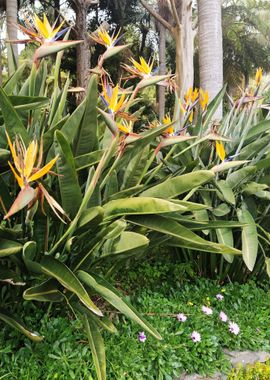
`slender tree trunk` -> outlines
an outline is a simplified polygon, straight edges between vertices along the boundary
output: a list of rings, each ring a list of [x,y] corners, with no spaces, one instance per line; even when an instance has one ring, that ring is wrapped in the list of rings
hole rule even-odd
[[[162,75],[166,74],[166,30],[160,23],[159,25],[159,66],[160,64],[159,74]],[[158,100],[159,120],[162,122],[165,112],[165,87],[163,86],[158,86]]]
[[[210,100],[213,99],[222,88],[223,84],[223,59],[222,36],[221,11],[221,0],[198,0],[199,22],[199,59],[200,81],[200,85],[203,89],[208,91],[209,93]],[[222,104],[217,111],[214,117],[218,119],[222,118]]]
[[[178,17],[181,25],[177,25],[174,30],[174,37],[176,45],[176,81],[178,88],[178,95],[181,100],[189,87],[193,87],[194,77],[194,66],[193,62],[194,48],[194,32],[192,26],[192,1],[188,0],[179,0],[176,2]]]
[[[87,13],[91,2],[82,0],[76,3],[75,9],[76,17],[76,25],[77,39],[83,40],[83,42],[77,45],[77,86],[80,87],[86,88],[89,72],[90,62],[90,58],[89,39],[87,31]],[[79,103],[82,99],[83,95],[79,100]]]
[[[182,7],[182,18],[181,22],[182,28],[182,37],[183,43],[182,41],[183,51],[183,61],[184,65],[183,70],[184,70],[183,74],[184,78],[183,89],[183,93],[186,93],[189,88],[193,87],[194,81],[194,39],[195,35],[194,31],[192,27],[192,1],[188,0],[184,0]]]
[[[2,58],[2,42],[0,39],[0,87],[2,87],[3,81],[3,73]]]
[[[17,38],[17,30],[16,26],[17,22],[17,15],[18,11],[17,4],[17,0],[6,0],[6,4],[7,26],[7,39],[14,40],[18,39]],[[18,46],[15,44],[8,44],[8,50],[13,50],[13,53],[16,64],[18,63]],[[11,74],[15,69],[13,60],[10,53],[9,55],[8,53],[8,61],[9,73]]]
[[[194,38],[195,34],[192,27],[192,0],[166,0],[165,2],[170,12],[171,20],[167,21],[164,16],[157,12],[150,6],[146,0],[140,0],[141,3],[148,12],[170,32],[175,41],[176,47],[176,75],[177,93],[179,98],[182,98],[187,89],[193,86],[194,78],[193,60],[194,44]],[[160,4],[164,2],[164,0],[160,0]]]

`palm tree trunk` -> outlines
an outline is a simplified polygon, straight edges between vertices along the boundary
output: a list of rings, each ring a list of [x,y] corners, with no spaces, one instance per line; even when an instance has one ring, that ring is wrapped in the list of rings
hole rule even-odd
[[[17,0],[6,0],[6,4],[7,26],[7,39],[12,40],[16,40],[17,38],[17,30],[16,26],[17,22],[17,12],[18,14]],[[8,49],[10,54],[8,54],[8,60],[9,74],[10,74],[15,71],[14,60],[17,65],[18,61],[18,47],[16,44],[10,45],[12,44],[8,44]],[[13,58],[12,55],[12,49],[13,51]]]
[[[221,9],[221,0],[198,0],[199,30],[199,61],[200,81],[200,85],[203,89],[208,91],[209,93],[210,100],[213,99],[222,88],[223,84],[223,59],[222,36]],[[222,104],[217,111],[214,117],[220,119],[222,116]]]

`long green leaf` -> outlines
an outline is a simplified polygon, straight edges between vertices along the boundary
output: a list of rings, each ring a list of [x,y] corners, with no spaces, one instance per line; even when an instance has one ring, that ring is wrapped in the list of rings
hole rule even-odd
[[[83,169],[88,168],[93,165],[97,164],[100,160],[104,152],[103,150],[99,150],[97,151],[96,151],[79,156],[78,156],[74,158],[76,169],[78,171],[82,170]]]
[[[64,135],[69,143],[72,144],[78,131],[79,126],[83,117],[85,110],[86,101],[85,100],[77,107],[65,123],[61,129],[61,131]]]
[[[201,171],[196,171],[186,174],[165,180],[165,181],[142,192],[139,196],[145,197],[168,198],[173,198],[205,183],[208,182],[214,178],[214,174],[210,171],[204,170],[199,170]]]
[[[29,241],[24,244],[22,256],[24,263],[26,267],[30,273],[34,273],[41,274],[42,272],[40,264],[37,262],[35,262],[35,258],[37,249],[37,245],[35,241]]]
[[[223,88],[216,96],[211,102],[208,107],[207,112],[204,119],[203,124],[204,128],[208,126],[208,125],[211,121],[215,113],[219,106],[222,101],[225,94],[227,85],[226,84]]]
[[[94,319],[93,319],[88,315],[84,315],[83,320],[88,340],[91,350],[94,364],[98,380],[106,380],[106,361],[104,341],[100,332],[97,324]]]
[[[139,253],[143,252],[146,247],[148,246],[149,242],[148,238],[140,234],[134,232],[128,231],[123,231],[120,236],[119,241],[118,239],[111,244],[111,241],[108,241],[104,244],[102,257],[114,257],[122,255],[126,257],[127,255]]]
[[[216,229],[216,232],[218,240],[219,243],[224,244],[228,246],[233,247],[234,245],[232,229],[228,228],[222,228],[220,229]],[[232,263],[235,256],[227,254],[223,254],[223,257],[230,263]]]
[[[63,301],[64,297],[58,289],[58,285],[59,285],[57,281],[53,279],[44,282],[40,284],[30,288],[26,289],[23,294],[23,298],[27,300],[32,300],[44,302],[59,302]]]
[[[49,103],[49,98],[45,97],[41,97],[23,96],[9,96],[9,99],[11,103],[17,111],[32,110],[43,107],[46,107]]]
[[[132,320],[139,324],[143,328],[151,334],[158,339],[162,339],[160,335],[137,311],[123,296],[123,295],[116,290],[112,285],[103,278],[97,275],[92,273],[90,274],[83,271],[78,271],[78,278],[101,296],[122,313]]]
[[[23,247],[22,244],[18,243],[18,242],[5,239],[0,239],[0,257],[3,257],[19,253],[21,252]]]
[[[63,263],[57,260],[50,256],[44,256],[41,262],[42,271],[47,275],[54,278],[58,281],[66,288],[78,296],[82,303],[88,308],[95,314],[100,316],[104,315],[102,313],[92,301],[89,296],[87,292],[81,283],[72,271]]]
[[[256,224],[252,216],[248,210],[243,207],[237,210],[238,219],[241,223],[245,223],[246,225],[242,227],[242,247],[243,259],[246,265],[251,272],[254,267],[256,261],[258,249],[258,238]]]
[[[74,161],[71,149],[67,141],[64,136],[60,131],[55,131],[55,137],[54,142],[55,152],[59,157],[56,164],[57,166],[58,178],[61,196],[62,206],[67,214],[72,218],[75,216],[81,204],[82,200],[82,195],[77,175]]]
[[[187,207],[162,199],[155,198],[149,197],[138,197],[136,198],[126,198],[114,200],[104,205],[105,215],[104,213],[105,218],[111,217],[122,216],[120,215],[154,214],[170,212],[176,211],[181,212],[187,211]]]
[[[260,134],[267,132],[270,128],[270,120],[265,120],[254,126],[252,126],[252,127],[249,131],[246,137],[246,139],[249,139],[255,137]]]
[[[13,93],[21,78],[26,66],[26,63],[22,63],[18,68],[13,74],[14,75],[10,76],[3,86],[3,88],[5,91],[7,95],[9,95]]]
[[[0,88],[0,105],[4,120],[5,124],[5,127],[11,139],[14,140],[17,134],[21,136],[23,140],[26,144],[29,142],[29,137],[25,128],[15,109],[12,105],[6,94],[2,88]]]
[[[85,112],[83,116],[82,123],[81,123],[77,142],[76,147],[76,156],[77,156],[92,152],[92,151],[97,149],[98,145],[97,134],[97,101],[98,97],[97,82],[97,75],[92,75],[89,83],[86,98]]]
[[[227,184],[233,189],[239,185],[244,183],[248,180],[250,176],[256,172],[256,167],[254,166],[247,166],[245,167],[240,169],[230,174],[227,179]]]
[[[81,216],[76,227],[76,234],[80,234],[84,232],[89,231],[93,229],[96,229],[98,225],[102,222],[104,213],[104,209],[102,207],[98,206],[83,211]]]
[[[4,321],[4,322],[8,324],[12,327],[19,331],[23,334],[30,339],[35,342],[39,342],[43,340],[43,337],[34,332],[31,331],[26,328],[22,322],[15,318],[13,316],[11,313],[2,308],[0,308],[0,319]]]
[[[128,220],[137,225],[168,235],[172,237],[172,239],[168,241],[168,244],[175,246],[179,246],[195,250],[203,251],[222,254],[226,253],[231,254],[241,254],[241,251],[227,246],[226,245],[214,243],[206,240],[197,235],[193,232],[182,225],[173,220],[160,216],[132,216]]]

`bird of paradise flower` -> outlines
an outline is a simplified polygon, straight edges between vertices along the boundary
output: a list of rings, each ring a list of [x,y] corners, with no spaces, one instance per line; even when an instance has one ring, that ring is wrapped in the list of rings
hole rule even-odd
[[[17,182],[21,190],[10,209],[4,217],[4,219],[8,219],[13,215],[27,206],[32,207],[40,198],[43,213],[43,202],[45,197],[50,206],[55,214],[64,222],[59,213],[67,217],[66,213],[54,198],[50,195],[42,184],[38,181],[48,173],[57,161],[58,157],[55,157],[49,162],[45,166],[41,167],[42,157],[42,145],[38,153],[38,144],[36,140],[32,141],[26,149],[22,139],[17,136],[14,143],[12,143],[7,132],[6,134],[8,143],[13,160],[14,166],[9,162],[8,163]],[[33,182],[37,182],[37,186],[35,189],[29,185]]]
[[[71,47],[83,41],[79,40],[75,41],[66,40],[56,41],[70,28],[68,27],[61,30],[65,22],[64,20],[60,25],[56,27],[56,21],[51,25],[46,15],[43,15],[43,22],[35,13],[32,21],[25,21],[26,26],[19,24],[17,26],[23,33],[29,37],[28,39],[20,40],[13,40],[8,42],[15,43],[27,43],[34,42],[38,43],[40,47],[36,49],[34,56],[34,63],[38,66],[40,59],[44,57],[60,51],[66,48]]]

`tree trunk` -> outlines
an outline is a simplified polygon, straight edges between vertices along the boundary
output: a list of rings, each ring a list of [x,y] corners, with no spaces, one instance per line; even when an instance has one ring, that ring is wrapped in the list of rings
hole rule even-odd
[[[222,36],[221,9],[221,0],[198,0],[199,30],[199,61],[200,81],[200,85],[203,89],[208,91],[210,100],[212,100],[222,88],[223,84],[223,59]],[[220,119],[222,116],[222,105],[221,105],[214,116],[214,118]]]
[[[163,75],[166,74],[166,30],[160,23],[158,27],[159,29],[159,63],[160,67],[159,71],[159,75]],[[158,101],[159,119],[161,123],[163,119],[165,114],[165,87],[163,86],[158,86]]]
[[[76,25],[77,39],[84,41],[77,45],[77,86],[80,87],[86,88],[89,72],[90,62],[90,58],[89,39],[87,31],[87,15],[90,4],[86,1],[82,0],[76,2],[75,12],[76,14]],[[78,100],[80,102],[84,96],[83,94]]]
[[[17,22],[17,15],[18,11],[17,4],[17,0],[6,0],[6,4],[7,26],[7,39],[12,40],[17,40],[17,30],[16,26]],[[16,65],[18,62],[18,46],[15,44],[8,44],[8,47],[9,53],[11,53],[13,49],[13,51],[14,59],[12,58],[12,54],[9,54],[8,55],[8,60],[9,74],[13,74],[12,73],[15,69],[14,64],[14,60],[15,60]]]
[[[178,17],[181,25],[175,27],[174,31],[174,35],[176,46],[176,82],[178,89],[178,95],[181,100],[189,87],[193,87],[194,79],[194,66],[193,62],[194,48],[194,32],[192,26],[192,1],[188,0],[180,0],[176,1]]]
[[[184,79],[183,88],[183,93],[184,95],[191,86],[193,89],[194,79],[194,40],[195,34],[192,27],[192,1],[188,0],[182,0],[182,17],[181,21],[182,29],[182,35],[183,43],[182,41],[183,51],[183,75]]]

